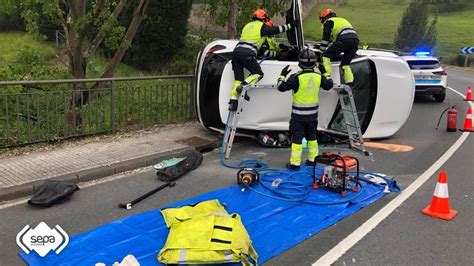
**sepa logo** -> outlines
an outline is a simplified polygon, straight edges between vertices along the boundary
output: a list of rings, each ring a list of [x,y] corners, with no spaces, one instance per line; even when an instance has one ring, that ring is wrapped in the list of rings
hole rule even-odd
[[[33,230],[28,224],[17,234],[16,241],[19,247],[28,255],[34,249],[38,255],[42,257],[46,256],[52,249],[58,255],[67,245],[69,241],[69,238],[66,232],[57,224],[55,228],[51,228],[45,223],[41,221]]]

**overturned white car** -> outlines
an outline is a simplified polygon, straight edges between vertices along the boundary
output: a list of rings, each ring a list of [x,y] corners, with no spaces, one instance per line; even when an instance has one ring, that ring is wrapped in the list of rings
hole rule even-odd
[[[394,53],[388,51],[374,50],[359,50],[351,65],[355,78],[353,92],[362,131],[364,138],[386,138],[395,134],[408,119],[413,104],[415,89],[415,83],[410,68],[404,60]],[[195,72],[194,89],[194,102],[195,110],[198,120],[205,128],[218,132],[223,132],[228,114],[228,103],[234,77],[230,59],[237,40],[218,40],[208,44],[198,56]],[[242,134],[253,135],[261,131],[287,131],[291,114],[292,98],[291,92],[281,93],[275,88],[280,71],[288,64],[293,73],[299,70],[296,56],[288,61],[271,60],[261,60],[260,64],[264,74],[263,79],[258,82],[257,87],[249,90],[250,101],[244,103],[238,126],[238,132]],[[333,90],[329,91],[320,90],[319,124],[318,129],[329,133],[344,134],[346,130],[343,117],[338,102],[337,92]],[[291,45],[298,47],[306,46],[313,49],[315,42],[303,42],[302,26],[295,31],[291,31],[287,34]],[[340,83],[339,62],[333,62],[333,70],[331,74],[336,85]],[[299,9],[290,9],[289,14],[299,13]],[[299,1],[295,0],[292,6],[297,6]]]

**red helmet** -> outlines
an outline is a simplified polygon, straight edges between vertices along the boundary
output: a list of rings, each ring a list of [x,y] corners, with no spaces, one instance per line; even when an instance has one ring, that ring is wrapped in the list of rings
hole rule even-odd
[[[266,21],[270,20],[270,19],[267,13],[264,9],[260,8],[259,8],[255,10],[253,14],[253,19],[255,20],[259,20],[263,22],[268,22]]]
[[[322,24],[323,22],[324,24],[324,22],[328,16],[336,16],[336,13],[331,9],[324,9],[320,14],[319,18]]]

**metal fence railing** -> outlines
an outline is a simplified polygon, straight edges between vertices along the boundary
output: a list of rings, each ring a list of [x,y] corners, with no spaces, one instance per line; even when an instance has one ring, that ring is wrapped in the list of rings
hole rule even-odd
[[[0,147],[8,147],[107,132],[111,132],[131,126],[141,125],[162,124],[187,120],[193,117],[192,98],[192,75],[177,75],[170,76],[97,79],[34,81],[10,81],[0,82]],[[95,83],[99,85],[91,89]],[[74,85],[82,85],[80,89]]]

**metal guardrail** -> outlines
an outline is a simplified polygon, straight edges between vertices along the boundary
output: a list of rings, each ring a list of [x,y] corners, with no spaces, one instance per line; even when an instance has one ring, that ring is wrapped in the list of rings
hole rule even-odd
[[[0,81],[0,147],[8,147],[108,132],[112,132],[132,126],[162,124],[187,120],[193,117],[192,96],[192,75],[173,75],[175,76],[125,77],[98,79],[46,80],[32,81]],[[85,89],[72,89],[79,84],[92,84]],[[91,85],[97,83],[101,84],[96,89],[90,89]]]

